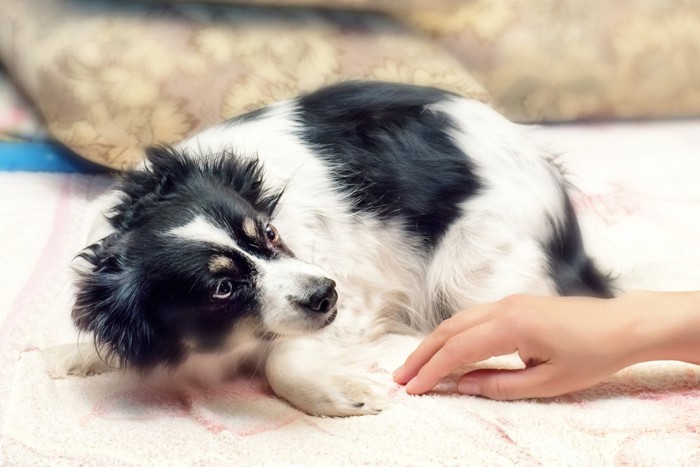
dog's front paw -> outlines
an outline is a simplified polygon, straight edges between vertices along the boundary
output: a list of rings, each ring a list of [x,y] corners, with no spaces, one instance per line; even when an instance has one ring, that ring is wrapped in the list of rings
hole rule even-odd
[[[379,384],[369,379],[349,375],[345,376],[333,376],[327,388],[318,388],[321,390],[316,395],[316,400],[310,400],[311,406],[306,411],[314,415],[327,416],[344,416],[376,414],[388,407],[388,401]]]
[[[101,358],[92,344],[68,344],[49,348],[42,350],[42,353],[46,359],[49,372],[54,378],[65,378],[71,376],[76,376],[85,377],[100,374],[113,370],[114,368]]]
[[[377,414],[388,406],[388,400],[380,384],[370,379],[351,375],[330,375],[325,378],[320,378],[314,381],[276,382],[272,380],[270,382],[276,393],[300,409],[312,415],[323,416],[348,416]]]

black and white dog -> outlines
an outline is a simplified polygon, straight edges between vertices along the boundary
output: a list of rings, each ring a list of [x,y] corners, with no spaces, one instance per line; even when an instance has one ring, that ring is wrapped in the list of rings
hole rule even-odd
[[[106,225],[98,241],[84,250],[73,319],[79,329],[94,334],[95,353],[64,356],[62,372],[84,374],[105,370],[106,361],[139,370],[168,369],[176,375],[194,369],[214,380],[250,364],[260,365],[275,393],[313,415],[349,415],[380,411],[385,399],[364,366],[387,344],[403,335],[421,336],[455,311],[517,293],[611,296],[607,278],[598,272],[584,252],[579,228],[566,192],[566,184],[555,163],[530,142],[522,130],[481,103],[435,89],[383,83],[350,83],[337,85],[256,111],[206,130],[172,148],[151,147],[141,168],[123,176],[110,196]]]

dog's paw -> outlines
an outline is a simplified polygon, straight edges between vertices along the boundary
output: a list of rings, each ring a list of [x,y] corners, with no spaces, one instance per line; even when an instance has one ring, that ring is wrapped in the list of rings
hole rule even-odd
[[[352,375],[335,375],[304,384],[298,381],[284,389],[279,388],[275,389],[278,394],[300,409],[312,415],[335,417],[376,414],[388,407],[388,400],[380,384],[368,378],[357,377]]]
[[[356,379],[339,380],[339,386],[343,386],[343,390],[338,393],[336,397],[332,400],[324,413],[317,413],[320,415],[334,415],[343,416],[354,415],[375,414],[379,413],[388,407],[388,399],[382,393],[378,384],[370,380]]]
[[[92,344],[69,344],[48,348],[41,351],[46,360],[49,373],[52,377],[62,379],[71,376],[85,377],[104,373],[115,369],[99,356]]]

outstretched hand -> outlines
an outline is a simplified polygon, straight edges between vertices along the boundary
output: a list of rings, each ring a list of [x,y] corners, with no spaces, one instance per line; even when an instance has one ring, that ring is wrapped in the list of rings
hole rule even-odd
[[[554,396],[585,388],[603,380],[615,372],[631,364],[652,359],[679,359],[689,361],[700,361],[698,320],[694,316],[700,316],[697,293],[659,293],[639,292],[612,299],[562,297],[512,296],[495,303],[478,306],[460,312],[444,322],[422,342],[394,374],[395,381],[405,385],[409,394],[422,394],[428,392],[442,379],[465,365],[480,362],[490,357],[517,353],[525,365],[525,369],[511,370],[480,369],[467,373],[459,379],[458,392],[503,400]],[[660,315],[672,320],[673,325],[658,325]],[[695,333],[682,333],[684,324],[695,328]],[[680,338],[683,342],[667,343]],[[679,320],[673,316],[678,311]]]

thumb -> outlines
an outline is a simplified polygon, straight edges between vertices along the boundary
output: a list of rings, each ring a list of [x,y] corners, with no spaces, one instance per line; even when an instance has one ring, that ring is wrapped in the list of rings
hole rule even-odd
[[[491,369],[475,370],[462,376],[458,383],[458,391],[463,394],[476,395],[498,400],[511,400],[554,396],[559,394],[556,387],[551,384],[551,369],[544,364],[516,370]]]

